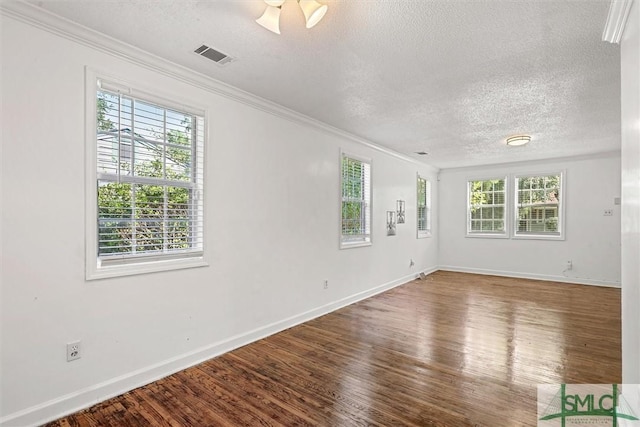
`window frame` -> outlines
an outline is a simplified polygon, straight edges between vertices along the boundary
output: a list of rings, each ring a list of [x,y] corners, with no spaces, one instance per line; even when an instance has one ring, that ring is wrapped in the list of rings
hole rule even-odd
[[[142,84],[132,83],[96,70],[86,66],[85,73],[85,247],[85,280],[91,280],[205,266],[209,265],[206,259],[206,226],[205,222],[206,202],[204,195],[206,148],[208,137],[208,115],[205,108],[189,106],[179,95],[170,93],[158,95],[158,89],[148,87]],[[100,89],[102,83],[108,91],[139,99],[166,108],[195,115],[203,118],[203,128],[200,161],[195,164],[191,173],[195,174],[201,169],[199,182],[194,181],[194,190],[198,198],[198,210],[199,223],[203,226],[201,250],[195,251],[169,253],[155,256],[129,257],[122,257],[118,261],[100,262],[98,246],[98,181],[101,175],[98,170],[98,148],[96,142],[97,116],[97,93]]]
[[[373,168],[372,159],[352,154],[341,150],[339,161],[339,169],[340,173],[339,178],[339,234],[340,238],[339,245],[339,249],[346,249],[371,246],[373,241],[372,236],[373,214]],[[365,222],[367,217],[369,221],[365,223],[365,233],[363,237],[358,239],[343,234],[342,224],[344,219],[343,214],[343,205],[344,201],[343,192],[343,158],[347,158],[368,165],[368,178],[369,185],[368,192],[363,191],[365,207]]]
[[[565,235],[566,229],[565,224],[566,214],[565,216],[566,194],[566,170],[544,170],[527,173],[522,173],[514,174],[511,180],[513,187],[511,194],[513,198],[512,203],[512,224],[511,231],[513,239],[522,240],[565,240]],[[546,233],[526,233],[518,232],[519,211],[518,200],[518,179],[528,177],[540,177],[543,176],[559,176],[560,181],[559,188],[560,196],[558,200],[558,226],[560,230],[558,234]]]
[[[416,238],[420,239],[423,238],[427,238],[432,236],[431,205],[431,197],[432,193],[431,188],[431,181],[417,172],[416,187]],[[420,204],[420,182],[422,179],[425,183],[425,217],[424,219],[426,226],[424,230],[420,230],[420,223],[421,219],[420,212],[421,207]]]
[[[469,238],[487,238],[506,239],[510,238],[510,221],[509,184],[510,180],[508,175],[493,175],[489,176],[480,176],[468,177],[466,180],[466,231],[465,236]],[[471,183],[481,181],[491,181],[494,180],[504,180],[504,195],[503,214],[504,230],[501,232],[489,232],[483,231],[475,232],[471,230]]]

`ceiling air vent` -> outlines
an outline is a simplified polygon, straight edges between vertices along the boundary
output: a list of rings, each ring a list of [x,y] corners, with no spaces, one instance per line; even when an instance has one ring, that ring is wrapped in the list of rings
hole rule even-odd
[[[224,65],[234,60],[233,58],[221,52],[209,47],[205,45],[202,45],[194,51],[197,54],[207,58],[213,61],[219,65]]]

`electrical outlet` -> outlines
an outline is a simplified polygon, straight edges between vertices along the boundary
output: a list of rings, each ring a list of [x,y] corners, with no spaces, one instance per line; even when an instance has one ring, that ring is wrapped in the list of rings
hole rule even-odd
[[[81,342],[79,341],[75,341],[77,342],[68,343],[66,349],[67,347],[67,362],[70,362],[78,359],[81,358]]]
[[[328,280],[324,280],[324,289],[328,289]]]
[[[605,209],[604,212],[604,216],[613,216],[613,210],[611,209]]]
[[[564,269],[568,270],[572,270],[572,261],[570,260],[566,262],[566,268]]]

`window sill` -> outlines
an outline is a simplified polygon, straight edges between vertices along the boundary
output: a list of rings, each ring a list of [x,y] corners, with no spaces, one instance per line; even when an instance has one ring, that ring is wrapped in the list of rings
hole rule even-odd
[[[417,239],[421,239],[428,238],[432,237],[432,233],[430,232],[421,232],[417,234]]]
[[[86,272],[86,281],[127,276],[183,269],[209,266],[209,263],[205,261],[203,257],[197,257],[197,258],[150,261],[131,264],[112,265],[99,267],[96,265],[93,269],[88,268]]]
[[[365,242],[351,242],[347,243],[343,242],[340,243],[340,249],[348,249],[362,247],[372,246],[372,242],[371,241],[367,241]]]
[[[499,239],[507,239],[510,237],[505,233],[467,233],[466,236],[468,238],[480,238]]]
[[[564,241],[565,239],[564,235],[550,235],[530,234],[515,234],[511,239],[518,240],[549,240]]]

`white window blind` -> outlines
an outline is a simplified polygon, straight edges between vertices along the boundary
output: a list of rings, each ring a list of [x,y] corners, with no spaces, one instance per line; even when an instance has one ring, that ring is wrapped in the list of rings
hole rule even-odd
[[[482,234],[506,235],[506,228],[505,224],[506,212],[506,178],[500,178],[498,179],[478,180],[468,181],[467,226],[467,235]]]
[[[425,237],[430,235],[431,231],[431,205],[430,201],[431,197],[431,182],[418,175],[417,182],[417,233],[418,237]]]
[[[551,174],[549,175],[519,176],[515,178],[516,184],[516,213],[515,236],[561,236],[562,228],[561,190],[562,186],[562,174]]]
[[[203,255],[203,220],[204,118],[202,114],[196,114],[116,90],[105,89],[109,85],[103,83],[96,91],[96,147],[97,243],[97,266],[104,266],[197,257]]]
[[[341,165],[341,183],[342,193],[341,216],[341,246],[344,247],[361,245],[370,243],[371,239],[371,183],[370,179],[371,169],[371,165],[369,162],[342,154]]]

